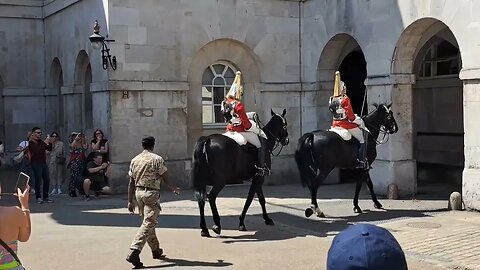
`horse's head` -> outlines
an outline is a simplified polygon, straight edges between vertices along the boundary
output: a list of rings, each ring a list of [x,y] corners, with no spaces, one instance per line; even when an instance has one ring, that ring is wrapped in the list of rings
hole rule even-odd
[[[284,109],[281,115],[277,114],[272,110],[271,111],[272,118],[271,119],[267,124],[266,126],[276,142],[280,143],[284,146],[288,144],[289,142],[287,126],[286,118],[285,120],[286,109]]]
[[[382,105],[378,105],[377,110],[381,113],[382,117],[381,124],[385,129],[386,132],[390,134],[394,134],[394,133],[398,132],[398,127],[392,111],[391,110],[391,106],[392,104],[387,105],[381,104]]]

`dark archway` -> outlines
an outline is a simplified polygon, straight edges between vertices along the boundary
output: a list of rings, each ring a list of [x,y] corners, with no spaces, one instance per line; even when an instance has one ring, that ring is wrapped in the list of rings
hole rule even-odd
[[[434,18],[422,18],[410,24],[404,31],[398,40],[393,58],[391,71],[394,77],[411,77],[411,82],[407,81],[397,85],[396,100],[411,100],[411,103],[397,104],[402,107],[405,116],[410,116],[406,120],[399,124],[399,129],[408,131],[403,135],[410,140],[403,141],[403,159],[412,159],[415,163],[415,172],[417,173],[413,187],[415,192],[428,192],[427,188],[422,190],[422,182],[426,180],[434,182],[446,181],[453,184],[451,191],[461,190],[462,171],[464,166],[463,93],[463,86],[458,74],[461,67],[461,53],[455,35],[445,23]]]
[[[443,182],[455,185],[457,189],[461,189],[462,175],[464,164],[464,139],[463,116],[463,85],[459,77],[461,62],[460,52],[457,43],[453,34],[447,27],[438,32],[421,47],[414,63],[414,70],[417,79],[413,88],[412,96],[413,102],[413,154],[417,164],[417,177],[419,184],[426,182]]]
[[[346,56],[343,60],[339,68],[342,80],[344,81],[347,87],[347,95],[351,100],[353,109],[356,114],[360,115],[364,115],[368,113],[367,110],[366,87],[364,83],[367,76],[367,64],[364,55],[361,51],[353,51]],[[363,104],[363,113],[362,110],[362,102]]]
[[[358,115],[364,115],[368,114],[368,110],[366,92],[366,87],[364,83],[367,76],[367,64],[363,53],[359,50],[354,50],[345,57],[341,63],[339,69],[341,75],[341,79],[345,82],[347,89],[347,94],[351,101],[354,112]],[[358,176],[358,172],[355,170],[340,170],[340,182],[346,182],[355,181]]]
[[[50,78],[51,86],[55,89],[56,95],[56,100],[52,109],[54,109],[56,117],[55,122],[55,126],[54,130],[60,131],[64,135],[64,129],[65,121],[64,114],[65,116],[64,105],[64,97],[61,92],[61,88],[64,86],[63,77],[63,72],[61,64],[58,58],[54,58],[52,62],[50,74]]]
[[[90,84],[91,86],[92,80],[92,75],[91,64],[89,63],[86,69],[84,78],[84,114],[83,125],[85,130],[92,130],[93,128],[93,99]]]

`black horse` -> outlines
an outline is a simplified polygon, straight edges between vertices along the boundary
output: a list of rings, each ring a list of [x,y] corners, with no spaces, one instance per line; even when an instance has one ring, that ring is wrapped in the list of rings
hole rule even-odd
[[[359,142],[353,137],[347,141],[343,140],[339,135],[333,132],[320,130],[304,134],[299,140],[295,156],[296,163],[300,172],[301,180],[303,186],[307,185],[310,189],[311,201],[311,208],[306,208],[305,213],[306,217],[311,216],[315,210],[316,216],[324,217],[323,213],[318,207],[316,196],[318,187],[334,168],[353,169],[357,166],[357,157]],[[380,105],[372,112],[363,118],[365,125],[369,131],[369,135],[367,141],[367,155],[368,164],[372,164],[377,157],[376,147],[380,133],[385,135],[397,133],[398,129],[393,113],[390,109],[391,105]],[[356,184],[355,196],[353,201],[355,214],[363,212],[358,205],[358,197],[362,184],[365,179],[370,192],[375,208],[381,208],[383,207],[376,197],[368,168],[367,170],[358,170],[359,174]]]
[[[204,213],[205,201],[207,197],[212,211],[214,224],[211,229],[217,234],[221,234],[221,229],[220,218],[217,210],[216,199],[219,193],[224,187],[226,183],[252,179],[247,199],[244,206],[242,213],[239,219],[239,231],[247,231],[244,222],[246,213],[256,193],[263,212],[263,217],[267,225],[274,225],[273,220],[267,215],[265,204],[265,199],[262,188],[264,180],[264,176],[257,175],[255,166],[258,156],[258,150],[255,146],[248,144],[240,147],[233,139],[219,134],[215,134],[207,136],[203,136],[198,139],[194,149],[192,167],[192,177],[195,193],[195,197],[197,198],[200,212],[200,218],[201,236],[206,237],[210,236],[206,225]],[[272,119],[262,128],[267,137],[267,147],[269,154],[280,144],[284,146],[289,143],[287,128],[287,123],[285,119],[286,110],[284,109],[282,115],[276,114],[271,110]],[[206,185],[214,186],[207,195],[206,191]]]

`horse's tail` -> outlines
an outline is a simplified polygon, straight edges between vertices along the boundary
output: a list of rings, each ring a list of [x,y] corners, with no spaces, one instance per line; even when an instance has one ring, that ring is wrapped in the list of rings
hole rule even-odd
[[[195,193],[195,198],[199,201],[205,201],[206,195],[206,187],[208,179],[210,175],[207,162],[206,148],[210,143],[210,138],[206,136],[201,136],[198,140],[195,145],[193,154],[192,163],[192,180]]]
[[[298,144],[297,148],[295,152],[295,158],[300,174],[302,186],[306,186],[310,187],[311,183],[310,184],[311,179],[315,176],[314,163],[311,150],[312,150],[313,138],[313,133],[306,133],[298,140]]]

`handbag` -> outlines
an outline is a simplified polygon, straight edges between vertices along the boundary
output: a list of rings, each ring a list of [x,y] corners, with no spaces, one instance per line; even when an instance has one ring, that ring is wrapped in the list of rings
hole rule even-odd
[[[0,240],[0,246],[1,244],[4,248],[4,249],[8,251],[18,263],[20,265],[22,265],[21,262],[18,257],[16,253],[1,239]]]
[[[13,157],[14,162],[18,164],[22,162],[23,159],[25,154],[24,151],[21,151],[21,152]]]

